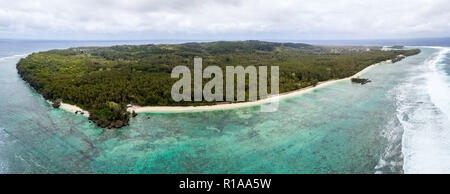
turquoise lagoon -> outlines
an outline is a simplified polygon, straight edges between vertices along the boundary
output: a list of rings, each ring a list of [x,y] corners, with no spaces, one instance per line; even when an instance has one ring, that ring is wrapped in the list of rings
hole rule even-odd
[[[0,173],[377,173],[448,172],[450,167],[443,162],[436,168],[434,160],[444,161],[450,157],[449,140],[443,137],[449,134],[448,116],[445,109],[449,102],[445,95],[428,89],[431,83],[440,82],[442,88],[448,87],[445,60],[447,55],[442,48],[421,47],[422,53],[394,64],[389,63],[376,66],[362,76],[371,79],[372,83],[365,85],[353,84],[349,81],[343,81],[282,101],[277,112],[263,114],[258,106],[233,110],[189,113],[141,114],[132,120],[130,126],[117,130],[105,130],[97,127],[86,118],[58,109],[54,109],[19,77],[14,64],[29,51],[20,50],[0,56]],[[51,45],[34,50],[43,50],[57,46]],[[440,80],[431,80],[437,72]],[[431,141],[435,144],[423,145],[423,141]],[[74,45],[57,45],[62,48]],[[428,149],[434,150],[431,154]]]

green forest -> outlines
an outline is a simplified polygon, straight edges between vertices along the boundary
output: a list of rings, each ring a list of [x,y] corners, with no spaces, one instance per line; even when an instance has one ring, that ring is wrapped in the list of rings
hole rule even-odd
[[[47,99],[53,101],[61,101],[78,106],[90,112],[90,120],[94,121],[99,127],[119,128],[128,124],[130,115],[126,110],[126,104],[133,104],[143,106],[185,106],[213,104],[217,102],[173,102],[171,95],[172,85],[179,79],[172,79],[170,75],[172,70],[176,66],[183,65],[193,69],[195,56],[203,58],[203,68],[210,65],[220,66],[224,72],[226,66],[280,66],[280,93],[287,92],[314,85],[322,81],[347,77],[352,75],[372,64],[391,59],[395,61],[401,60],[398,55],[409,56],[419,53],[419,49],[407,50],[393,50],[385,51],[378,47],[323,46],[319,46],[297,43],[281,43],[257,41],[243,41],[227,42],[217,42],[174,44],[127,45],[107,47],[83,47],[34,53],[19,61],[17,68],[22,78]]]

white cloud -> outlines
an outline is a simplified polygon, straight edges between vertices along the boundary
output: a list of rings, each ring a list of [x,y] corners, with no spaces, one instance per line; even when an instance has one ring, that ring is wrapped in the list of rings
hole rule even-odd
[[[329,0],[302,1],[286,0],[275,1],[271,0],[189,0],[95,0],[22,0],[18,1],[0,0],[0,38],[9,38],[1,36],[21,36],[25,37],[50,36],[62,37],[76,34],[88,37],[93,34],[106,34],[111,37],[138,34],[144,37],[154,35],[162,36],[169,35],[182,38],[186,36],[238,36],[251,39],[253,35],[278,38],[286,37],[293,38],[369,38],[392,37],[435,36],[446,36],[450,30],[450,2],[445,0],[417,0],[413,1],[405,0],[379,0],[375,1]]]

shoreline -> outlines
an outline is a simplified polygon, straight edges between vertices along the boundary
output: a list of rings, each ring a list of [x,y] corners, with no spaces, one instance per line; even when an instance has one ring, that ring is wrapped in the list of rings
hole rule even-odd
[[[274,101],[278,101],[312,91],[316,89],[324,87],[337,82],[348,80],[358,77],[372,68],[380,64],[388,63],[392,63],[393,60],[388,60],[370,65],[357,73],[349,77],[344,78],[335,80],[331,80],[320,82],[315,86],[310,86],[282,94],[264,99],[251,102],[246,102],[226,104],[211,105],[201,106],[142,106],[133,106],[127,109],[128,112],[145,113],[169,113],[192,112],[200,112],[207,111],[224,110],[249,107],[254,106],[266,104],[270,103]]]
[[[315,86],[310,86],[289,92],[280,94],[278,96],[274,96],[264,99],[251,102],[245,102],[225,104],[212,105],[198,106],[134,106],[127,108],[127,112],[144,113],[170,113],[193,112],[213,111],[218,110],[225,110],[241,108],[249,107],[266,104],[270,103],[274,101],[278,101],[289,98],[297,96],[314,90],[320,88],[327,86],[331,84],[347,80],[358,77],[372,68],[380,64],[388,63],[392,63],[392,60],[388,60],[370,65],[353,75],[349,77],[344,78],[335,80],[331,80],[320,82]],[[89,112],[80,108],[77,106],[61,102],[61,106],[59,108],[64,110],[75,114],[79,114],[86,117],[89,117]]]
[[[82,109],[75,105],[73,105],[61,102],[61,104],[59,108],[66,111],[71,112],[75,114],[78,114],[86,117],[90,117],[88,116],[90,115],[88,111]]]

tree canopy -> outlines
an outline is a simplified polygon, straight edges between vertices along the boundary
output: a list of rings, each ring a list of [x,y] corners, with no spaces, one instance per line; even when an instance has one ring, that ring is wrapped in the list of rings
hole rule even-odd
[[[91,120],[95,121],[100,127],[120,127],[128,124],[129,115],[126,111],[126,104],[134,104],[144,106],[183,106],[213,104],[217,102],[174,102],[171,97],[171,86],[178,80],[170,78],[170,73],[175,66],[182,65],[186,66],[192,70],[194,65],[194,57],[203,57],[203,67],[211,65],[219,66],[225,72],[225,66],[280,66],[280,93],[287,92],[314,85],[321,81],[343,78],[354,74],[372,64],[391,59],[396,60],[399,55],[408,56],[420,53],[419,49],[409,50],[397,50],[383,51],[378,47],[316,46],[298,43],[281,43],[257,41],[237,41],[235,42],[223,42],[147,45],[127,45],[107,47],[83,47],[34,53],[23,59],[17,65],[17,69],[22,78],[47,99],[52,100],[60,99],[64,102],[76,105],[90,112]]]

